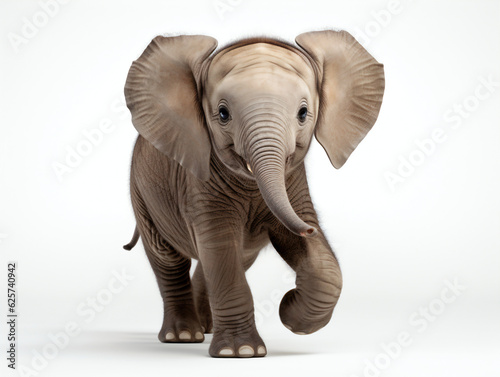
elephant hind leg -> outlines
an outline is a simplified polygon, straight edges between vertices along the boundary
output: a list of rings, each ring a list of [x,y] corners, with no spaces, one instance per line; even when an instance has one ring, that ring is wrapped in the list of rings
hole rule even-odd
[[[205,333],[213,333],[213,325],[212,316],[206,284],[201,263],[198,262],[192,280],[194,300],[197,311],[200,321],[202,327]]]
[[[161,236],[150,217],[142,201],[136,194],[132,201],[136,217],[138,230],[142,239],[147,256],[156,277],[158,285],[164,306],[164,315],[163,324],[157,338],[162,342],[203,342],[204,336],[194,303],[190,277],[189,273],[191,264],[191,259],[184,257],[170,246]]]

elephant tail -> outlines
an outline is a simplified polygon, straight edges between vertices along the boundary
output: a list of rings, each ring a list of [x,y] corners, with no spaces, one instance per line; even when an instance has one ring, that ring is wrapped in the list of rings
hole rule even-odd
[[[137,226],[136,225],[133,236],[131,240],[128,244],[127,244],[122,247],[126,250],[130,250],[135,246],[138,241],[140,236],[139,233]]]

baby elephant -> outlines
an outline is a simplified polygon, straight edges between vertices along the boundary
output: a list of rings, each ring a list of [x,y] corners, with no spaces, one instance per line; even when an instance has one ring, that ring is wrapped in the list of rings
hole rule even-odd
[[[126,102],[139,135],[133,151],[130,182],[131,198],[137,224],[133,240],[124,248],[131,249],[140,237],[156,277],[164,304],[164,321],[158,336],[161,342],[203,342],[205,333],[214,333],[208,353],[214,357],[263,357],[268,352],[255,326],[253,301],[245,274],[262,248],[270,242],[296,274],[296,288],[286,293],[280,304],[279,315],[285,327],[297,334],[310,334],[322,328],[329,322],[342,289],[342,278],[338,263],[321,229],[309,194],[304,162],[313,134],[326,151],[334,168],[340,168],[376,121],[384,92],[384,68],[348,32],[328,30],[301,34],[296,39],[296,45],[265,38],[244,39],[213,52],[218,44],[212,37],[198,35],[166,37],[157,36],[130,68],[125,87]],[[198,260],[194,275],[189,278],[192,258]]]

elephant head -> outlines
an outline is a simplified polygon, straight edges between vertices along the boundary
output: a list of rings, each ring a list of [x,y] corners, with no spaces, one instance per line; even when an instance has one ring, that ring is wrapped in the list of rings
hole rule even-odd
[[[266,203],[275,216],[293,233],[303,236],[314,236],[316,229],[302,221],[293,210],[288,198],[285,185],[286,177],[302,163],[310,144],[313,134],[326,151],[333,166],[340,168],[374,124],[380,110],[384,89],[384,76],[383,65],[379,63],[346,31],[326,31],[303,33],[296,38],[297,46],[270,39],[247,39],[225,47],[212,55],[218,43],[213,38],[205,36],[156,37],[130,69],[125,88],[126,102],[132,114],[133,124],[141,135],[167,156],[176,161],[200,180],[208,180],[210,176],[210,156],[212,151],[240,180],[256,182]]]

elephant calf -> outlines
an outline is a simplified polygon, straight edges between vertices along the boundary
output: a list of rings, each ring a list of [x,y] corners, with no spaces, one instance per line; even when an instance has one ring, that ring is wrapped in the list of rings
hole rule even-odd
[[[348,32],[327,30],[302,34],[296,38],[296,45],[265,38],[244,39],[214,52],[217,42],[212,37],[198,35],[155,38],[130,68],[125,87],[126,102],[139,135],[133,152],[130,183],[131,198],[137,224],[133,240],[124,248],[131,249],[140,235],[148,258],[156,276],[164,305],[164,321],[158,336],[161,342],[203,342],[205,333],[214,332],[208,354],[214,357],[262,357],[268,352],[255,326],[253,301],[245,274],[263,247],[270,242],[282,257],[296,271],[296,286],[283,297],[279,312],[283,324],[295,334],[311,334],[329,322],[341,291],[342,279],[338,263],[321,229],[309,194],[304,162],[313,134],[326,151],[333,166],[339,169],[376,121],[384,92],[384,68]],[[190,274],[191,258],[199,260],[192,280]]]

